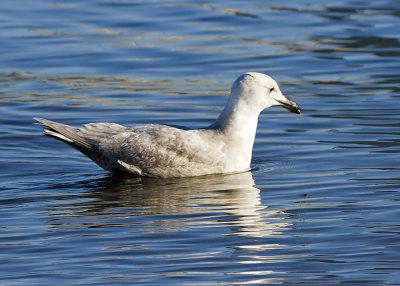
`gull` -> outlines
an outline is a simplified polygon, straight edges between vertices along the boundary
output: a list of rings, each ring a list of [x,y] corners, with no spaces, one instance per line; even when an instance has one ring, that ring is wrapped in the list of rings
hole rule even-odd
[[[238,77],[232,85],[230,95],[223,110],[214,123],[204,128],[187,130],[167,125],[157,124],[150,124],[127,127],[114,123],[89,123],[77,128],[41,118],[33,118],[44,126],[44,134],[64,142],[78,150],[104,169],[113,173],[127,173],[139,176],[158,177],[162,178],[173,177],[189,177],[213,174],[236,173],[248,171],[250,167],[259,114],[265,109],[271,106],[279,105],[294,113],[300,114],[301,110],[298,104],[283,95],[277,83],[270,77],[264,74],[255,72],[246,72]]]

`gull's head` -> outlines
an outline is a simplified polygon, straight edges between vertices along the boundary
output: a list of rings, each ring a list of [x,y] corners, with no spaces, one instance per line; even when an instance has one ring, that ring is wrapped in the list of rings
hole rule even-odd
[[[279,105],[294,113],[300,114],[301,110],[298,104],[283,95],[277,83],[270,77],[264,74],[255,72],[246,72],[240,76],[234,83],[231,90],[231,94],[237,103],[243,103],[260,111],[274,105]]]

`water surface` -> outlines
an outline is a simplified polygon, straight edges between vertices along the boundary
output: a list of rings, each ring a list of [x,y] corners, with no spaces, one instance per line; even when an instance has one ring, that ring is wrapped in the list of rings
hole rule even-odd
[[[0,88],[0,229],[0,283],[6,285],[232,285],[237,284],[400,285],[399,163],[400,141],[399,89],[400,75],[400,3],[396,1],[337,1],[328,4],[317,1],[219,1],[215,3],[196,1],[3,1],[0,5],[1,44]],[[42,135],[40,127],[33,125],[32,117],[37,116],[74,125],[100,121],[110,121],[128,125],[162,123],[200,127],[210,125],[221,111],[232,83],[244,71],[257,71],[269,74],[279,82],[282,91],[300,103],[304,114],[298,116],[278,107],[268,109],[261,115],[253,154],[252,171],[242,174],[169,180],[114,178],[67,145]]]

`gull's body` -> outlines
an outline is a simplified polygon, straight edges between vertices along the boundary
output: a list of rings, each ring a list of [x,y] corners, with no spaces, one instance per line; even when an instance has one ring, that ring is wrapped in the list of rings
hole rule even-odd
[[[258,117],[262,110],[273,105],[280,105],[296,113],[300,113],[300,109],[297,104],[283,96],[276,82],[264,74],[250,72],[242,75],[234,82],[229,99],[223,111],[212,125],[203,129],[185,130],[165,125],[156,125],[152,124],[133,127],[126,127],[112,123],[89,123],[80,128],[76,128],[44,119],[35,118],[45,126],[44,134],[63,141],[80,151],[91,159],[101,167],[111,172],[124,172],[138,175],[156,177],[184,177],[223,173],[229,173],[247,171],[250,167],[253,144],[255,139]]]

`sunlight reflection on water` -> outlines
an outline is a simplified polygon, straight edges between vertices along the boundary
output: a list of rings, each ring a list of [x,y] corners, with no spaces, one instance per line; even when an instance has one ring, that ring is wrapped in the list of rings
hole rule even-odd
[[[95,285],[126,284],[181,285],[250,284],[329,284],[398,285],[399,183],[398,174],[399,130],[399,33],[400,7],[398,1],[339,1],[329,3],[291,1],[259,1],[207,3],[194,1],[187,3],[168,1],[103,1],[69,2],[5,1],[1,2],[3,39],[0,51],[3,56],[0,68],[0,159],[2,163],[0,175],[0,243],[2,247],[0,281],[7,285],[53,285],[58,283]],[[78,126],[92,121],[111,121],[127,125],[159,122],[196,128],[209,125],[223,108],[232,80],[246,70],[265,72],[277,79],[283,92],[297,101],[305,112],[297,117],[275,107],[261,114],[253,155],[252,173],[174,180],[111,178],[77,152],[42,135],[39,127],[32,125],[32,117],[39,116]]]

